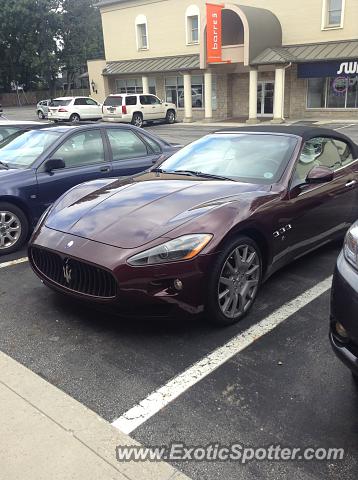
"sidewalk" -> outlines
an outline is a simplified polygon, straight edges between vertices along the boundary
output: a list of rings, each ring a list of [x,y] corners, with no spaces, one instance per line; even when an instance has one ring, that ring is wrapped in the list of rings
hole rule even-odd
[[[0,396],[1,414],[0,435],[1,439],[0,450],[0,464],[1,478],[8,480],[134,480],[190,480],[165,462],[118,463],[114,450],[118,446],[140,445],[132,439],[121,433],[104,420],[84,406],[9,357],[0,352]]]

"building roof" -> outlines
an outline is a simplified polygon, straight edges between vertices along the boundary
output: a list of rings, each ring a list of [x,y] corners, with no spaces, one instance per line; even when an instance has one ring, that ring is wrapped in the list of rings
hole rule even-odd
[[[285,46],[266,49],[257,56],[251,63],[253,65],[274,64],[291,62],[296,63],[326,61],[333,60],[358,59],[358,40],[352,40],[350,41],[343,41],[308,44]]]
[[[199,55],[182,55],[180,56],[176,56],[152,58],[143,59],[108,62],[103,72],[103,75],[128,74],[133,74],[146,73],[180,71],[191,70],[200,68],[200,60]]]

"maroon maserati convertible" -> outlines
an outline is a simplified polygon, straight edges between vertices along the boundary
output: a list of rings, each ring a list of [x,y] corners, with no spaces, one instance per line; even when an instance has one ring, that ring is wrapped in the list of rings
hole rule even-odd
[[[283,265],[344,234],[349,225],[358,217],[358,146],[347,137],[330,129],[282,126],[228,129],[208,135],[182,149],[144,173],[125,179],[97,180],[79,185],[60,198],[42,217],[32,237],[29,247],[29,257],[33,269],[46,285],[58,291],[92,302],[107,304],[121,312],[154,310],[161,313],[179,309],[195,314],[204,311],[211,320],[223,325],[239,321],[252,305],[262,282]]]

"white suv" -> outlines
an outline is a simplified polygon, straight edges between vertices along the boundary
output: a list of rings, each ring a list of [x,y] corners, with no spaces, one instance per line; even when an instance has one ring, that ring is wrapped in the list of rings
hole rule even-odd
[[[97,120],[102,118],[102,106],[92,99],[88,97],[60,97],[53,100],[52,101],[49,107],[48,114],[48,119],[55,121],[70,121],[76,123],[82,120]]]
[[[103,121],[114,122],[120,122],[131,123],[138,127],[142,127],[144,121],[164,120],[170,124],[175,123],[176,115],[176,104],[164,102],[154,95],[150,94],[111,94],[106,99],[102,107],[103,117]]]

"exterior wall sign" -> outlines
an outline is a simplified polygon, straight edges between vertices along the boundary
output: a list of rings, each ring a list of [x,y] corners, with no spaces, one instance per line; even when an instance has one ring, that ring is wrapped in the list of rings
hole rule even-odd
[[[222,62],[222,18],[221,13],[224,6],[222,5],[206,3],[207,19],[207,63],[218,63]]]
[[[340,64],[340,67],[338,71],[337,72],[338,75],[345,74],[358,74],[358,63],[357,61],[355,62],[344,62]]]
[[[358,75],[358,61],[335,61],[333,62],[329,62],[307,63],[298,64],[298,78],[309,78],[330,77],[334,77],[343,75],[350,76],[354,76]]]

